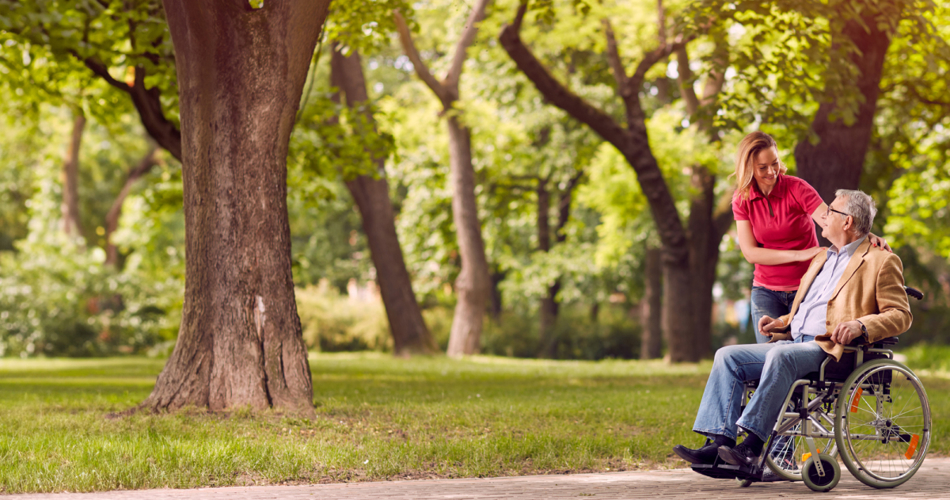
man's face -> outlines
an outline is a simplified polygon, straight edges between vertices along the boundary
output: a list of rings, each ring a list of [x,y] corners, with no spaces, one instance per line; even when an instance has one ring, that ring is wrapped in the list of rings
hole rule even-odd
[[[845,240],[846,230],[845,226],[850,224],[852,219],[844,210],[846,198],[842,197],[837,197],[829,206],[825,214],[821,217],[822,233],[823,237],[834,243]]]

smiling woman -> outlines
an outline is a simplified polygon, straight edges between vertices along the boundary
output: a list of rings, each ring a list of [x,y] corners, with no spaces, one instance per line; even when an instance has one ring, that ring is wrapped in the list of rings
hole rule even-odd
[[[756,131],[746,136],[740,143],[735,172],[737,187],[732,203],[739,237],[739,242],[743,255],[755,268],[751,299],[752,320],[758,343],[768,342],[769,337],[758,333],[758,320],[764,316],[777,317],[788,313],[799,285],[812,257],[820,251],[814,224],[826,208],[816,190],[803,180],[786,175],[786,168],[779,158],[776,141],[766,133]]]

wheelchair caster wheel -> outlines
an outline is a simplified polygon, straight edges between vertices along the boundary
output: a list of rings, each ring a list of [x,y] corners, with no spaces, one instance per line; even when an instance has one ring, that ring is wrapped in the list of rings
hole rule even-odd
[[[819,454],[817,457],[813,456],[806,461],[802,469],[802,479],[807,486],[814,491],[819,492],[825,492],[829,491],[835,487],[839,481],[841,476],[840,468],[836,460],[832,457],[826,454]],[[821,465],[824,471],[824,477],[820,476],[815,462],[816,459],[821,460]]]
[[[736,480],[739,486],[743,488],[749,487],[752,483],[752,481],[748,479],[742,479],[736,478]]]

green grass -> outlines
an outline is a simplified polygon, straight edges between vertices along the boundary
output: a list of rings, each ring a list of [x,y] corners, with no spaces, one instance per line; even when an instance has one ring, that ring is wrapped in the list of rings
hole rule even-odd
[[[119,358],[80,360],[0,360],[0,492],[91,491],[113,489],[210,486],[447,477],[465,477],[677,467],[683,463],[670,458],[671,444],[700,442],[690,430],[710,364],[669,366],[660,362],[616,361],[590,362],[543,361],[485,357],[455,361],[443,358],[396,359],[382,354],[322,354],[311,357],[316,419],[298,419],[271,412],[255,414],[240,410],[218,415],[195,409],[163,415],[142,414],[112,419],[108,415],[134,406],[147,396],[164,361],[141,358]],[[934,412],[936,438],[931,452],[946,454],[947,415],[950,410],[950,378],[937,376],[925,380]]]

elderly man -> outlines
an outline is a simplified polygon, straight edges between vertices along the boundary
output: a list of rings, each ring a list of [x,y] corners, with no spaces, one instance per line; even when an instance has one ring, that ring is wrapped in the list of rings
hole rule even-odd
[[[839,190],[821,221],[822,233],[834,246],[815,257],[803,278],[789,315],[778,318],[763,317],[757,326],[762,334],[773,338],[767,344],[728,346],[717,351],[693,429],[714,441],[696,450],[677,445],[673,452],[693,464],[712,464],[717,456],[730,464],[748,466],[755,464],[778,418],[786,395],[794,381],[818,369],[828,354],[840,360],[844,347],[860,336],[870,343],[901,334],[911,326],[912,318],[903,282],[901,261],[896,255],[871,246],[867,238],[876,212],[873,200],[861,191]],[[740,416],[744,382],[759,379],[759,386]],[[738,447],[735,440],[740,427],[749,433]],[[777,333],[790,324],[789,334]]]

